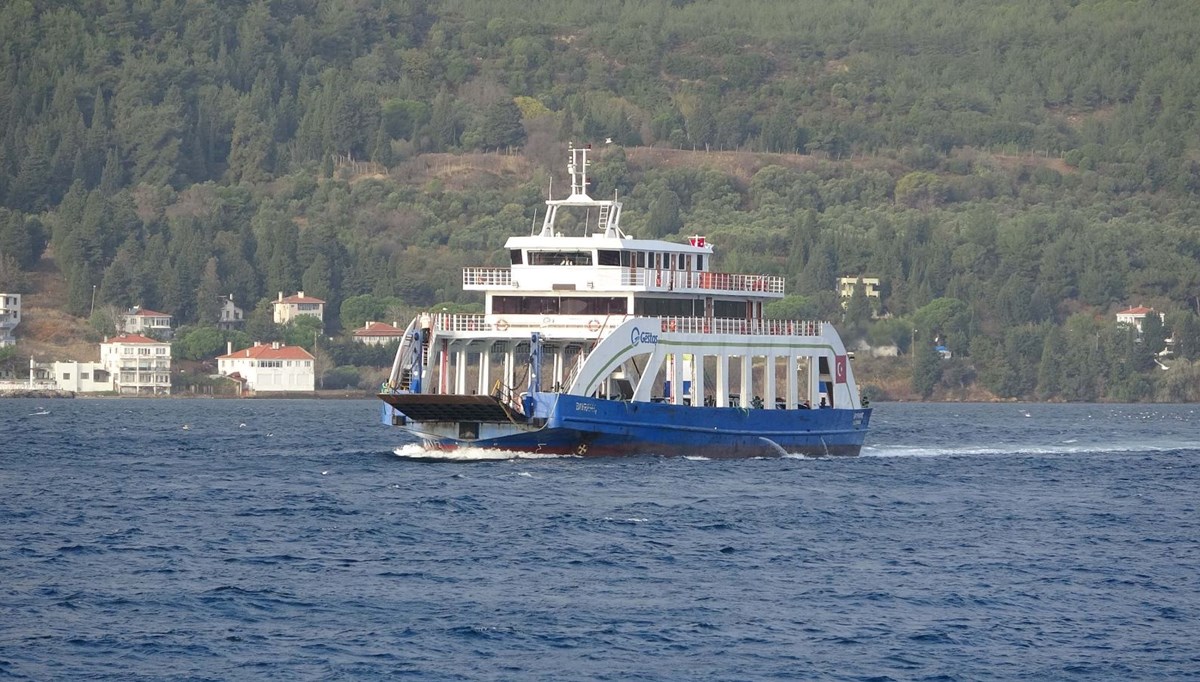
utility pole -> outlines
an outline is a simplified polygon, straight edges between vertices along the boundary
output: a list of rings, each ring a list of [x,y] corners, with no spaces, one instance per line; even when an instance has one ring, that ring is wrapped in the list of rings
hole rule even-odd
[[[92,289],[91,303],[91,307],[89,315],[89,319],[94,313],[95,300],[97,285],[93,284]]]

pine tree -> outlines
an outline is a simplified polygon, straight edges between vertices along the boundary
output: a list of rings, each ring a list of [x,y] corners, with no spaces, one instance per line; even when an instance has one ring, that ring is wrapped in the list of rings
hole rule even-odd
[[[929,398],[940,381],[942,370],[942,361],[931,338],[923,332],[919,332],[916,341],[916,346],[913,350],[912,383],[912,389],[924,398]]]
[[[224,299],[222,292],[223,288],[218,275],[218,262],[216,257],[210,257],[206,263],[200,281],[200,285],[197,291],[196,303],[197,319],[200,325],[215,326],[218,322]]]

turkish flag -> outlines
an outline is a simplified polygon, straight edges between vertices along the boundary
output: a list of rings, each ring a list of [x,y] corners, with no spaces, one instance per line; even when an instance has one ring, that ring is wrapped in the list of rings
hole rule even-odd
[[[835,355],[835,383],[844,384],[847,382],[847,355]]]

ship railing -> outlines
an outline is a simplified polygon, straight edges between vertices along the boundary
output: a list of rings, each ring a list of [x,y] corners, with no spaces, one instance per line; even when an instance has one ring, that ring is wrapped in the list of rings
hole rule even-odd
[[[657,269],[645,268],[628,268],[623,270],[622,284],[659,290],[694,290],[720,292],[757,292],[783,294],[785,290],[785,278],[779,276],[703,271]]]
[[[785,294],[785,277],[771,275],[609,266],[571,266],[572,277],[580,280],[578,286],[584,290],[637,289],[657,291],[686,291],[702,293],[750,293]],[[475,290],[497,288],[531,288],[528,283],[523,287],[514,279],[512,271],[507,268],[469,267],[463,269],[463,289]]]
[[[767,319],[744,320],[694,317],[660,317],[661,331],[697,334],[728,334],[762,336],[818,336],[822,334],[823,322]]]
[[[511,328],[535,330],[544,329],[574,329],[585,328],[588,334],[595,335],[603,329],[611,328],[619,324],[626,316],[611,315],[607,316],[573,315],[549,315],[515,314],[506,317],[502,315],[491,321],[483,314],[465,314],[441,313],[432,316],[431,321],[435,330],[443,332],[505,332]]]
[[[487,323],[486,318],[483,314],[440,313],[433,316],[434,328],[439,331],[469,332],[478,331],[494,331],[494,326]]]
[[[482,287],[486,288],[493,287],[511,287],[513,282],[511,269],[505,268],[476,267],[463,268],[463,288],[469,288]]]

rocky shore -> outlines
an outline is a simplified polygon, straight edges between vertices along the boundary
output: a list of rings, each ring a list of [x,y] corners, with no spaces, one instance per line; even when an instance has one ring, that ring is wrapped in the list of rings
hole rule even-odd
[[[75,398],[75,392],[52,389],[0,389],[0,398],[23,398],[44,399]]]

